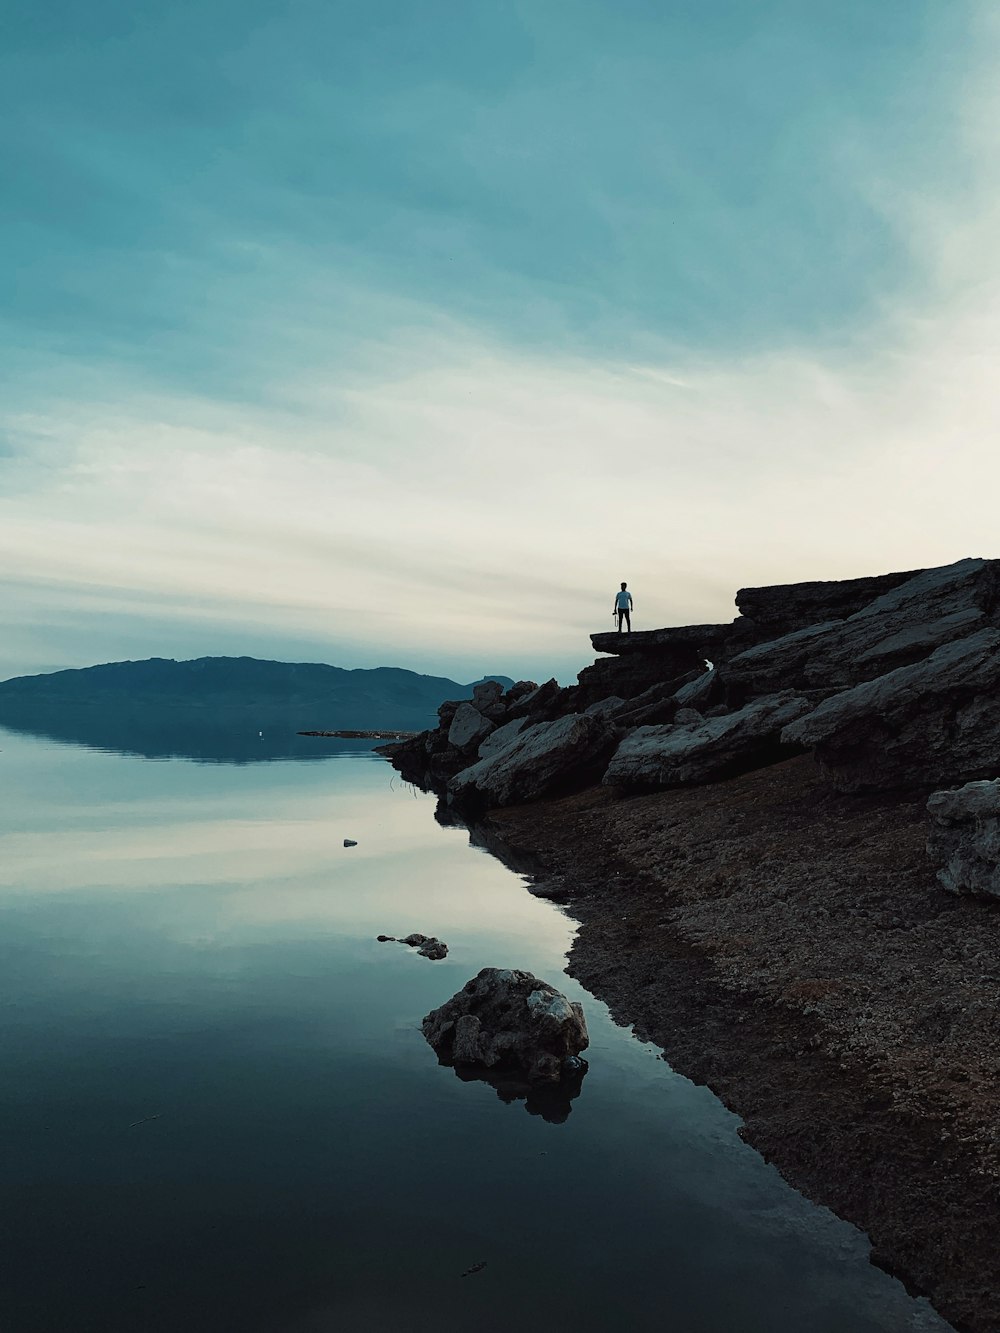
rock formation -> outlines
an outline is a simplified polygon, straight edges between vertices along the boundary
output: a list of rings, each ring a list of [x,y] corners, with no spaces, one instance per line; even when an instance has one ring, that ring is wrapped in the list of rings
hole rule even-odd
[[[843,791],[924,790],[994,777],[1000,772],[1000,560],[965,559],[948,566],[833,582],[816,582],[740,590],[736,599],[742,614],[729,624],[674,627],[626,634],[592,634],[593,647],[606,655],[581,671],[575,686],[521,682],[505,692],[496,681],[477,686],[472,700],[441,705],[438,728],[384,749],[405,776],[470,812],[571,792],[600,781],[626,791],[717,781],[810,749],[834,786]]]
[[[693,709],[680,709],[672,726],[641,726],[630,732],[618,747],[603,778],[605,784],[633,790],[661,788],[712,781],[736,775],[770,758],[776,761],[797,752],[781,739],[784,727],[811,709],[810,703],[790,690],[755,700],[737,711],[706,720]]]
[[[579,1054],[590,1044],[582,1007],[530,973],[512,969],[485,968],[446,1003],[423,1018],[423,1034],[442,1062],[459,1066],[477,1066],[490,1071],[519,1070],[530,1082],[553,1083],[578,1075],[581,1065]]]
[[[502,746],[487,748],[483,757],[451,779],[448,785],[448,797],[459,802],[489,806],[512,804],[560,792],[598,779],[618,739],[615,727],[599,717],[574,713],[550,722],[543,722],[519,728]]]
[[[817,758],[840,790],[917,788],[994,775],[1000,763],[1000,631],[990,628],[937,648],[925,659],[829,697],[806,716],[788,726],[782,736],[789,743],[815,749]]]
[[[742,590],[733,623],[591,636],[600,659],[569,686],[524,684],[472,707],[477,743],[461,751],[447,740],[459,704],[442,708],[441,727],[389,750],[398,768],[441,793],[437,818],[468,823],[471,835],[554,899],[570,902],[581,927],[571,957],[572,972],[691,1078],[708,1083],[745,1121],[748,1136],[792,1181],[871,1233],[880,1263],[929,1293],[955,1327],[998,1333],[998,1265],[993,1225],[1000,1168],[997,1133],[1000,1048],[997,1038],[1000,866],[1000,560],[966,559],[944,567],[860,579]],[[526,1000],[518,990],[516,1023],[478,978],[424,1025],[440,1056],[474,1077],[514,1064],[511,1077],[553,1076],[569,1044],[549,1050],[540,1070],[520,1044]],[[587,786],[573,797],[492,811]]]
[[[742,617],[751,621],[761,639],[770,639],[823,622],[845,618],[861,610],[883,594],[909,581],[922,571],[910,571],[844,580],[806,582],[738,590],[735,600]]]

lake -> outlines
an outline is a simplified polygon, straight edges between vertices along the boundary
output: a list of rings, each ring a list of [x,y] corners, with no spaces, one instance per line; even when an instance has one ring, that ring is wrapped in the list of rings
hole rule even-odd
[[[866,1237],[795,1192],[737,1136],[739,1120],[610,1019],[605,1008],[562,971],[575,926],[562,909],[529,895],[521,878],[434,817],[435,800],[403,784],[368,743],[242,735],[210,755],[203,736],[174,735],[161,758],[0,730],[0,1115],[3,1164],[0,1327],[10,1333],[351,1333],[363,1330],[671,1330],[675,1333],[929,1333],[950,1327],[869,1262]],[[524,967],[583,1003],[590,1030],[589,1068],[577,1098],[562,1105],[505,1102],[494,1087],[437,1064],[419,1022],[484,966]],[[437,934],[451,950],[437,963],[376,935]]]

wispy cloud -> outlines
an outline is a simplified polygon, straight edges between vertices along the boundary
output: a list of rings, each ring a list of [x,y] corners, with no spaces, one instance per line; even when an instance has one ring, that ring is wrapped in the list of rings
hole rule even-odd
[[[93,257],[71,310],[14,312],[39,332],[12,361],[18,372],[1,425],[0,570],[41,663],[114,657],[130,618],[149,654],[173,655],[179,642],[206,652],[292,643],[345,665],[399,662],[471,677],[483,670],[570,674],[588,659],[587,633],[610,624],[610,590],[628,578],[641,625],[731,617],[736,586],[797,578],[840,577],[994,552],[1000,413],[992,383],[1000,321],[1000,186],[993,153],[994,95],[979,74],[1000,42],[984,17],[975,67],[963,40],[924,106],[906,73],[928,56],[911,29],[879,30],[850,90],[838,85],[835,59],[819,101],[786,72],[805,119],[793,121],[757,75],[741,85],[768,152],[754,148],[764,187],[720,148],[737,105],[716,125],[650,135],[641,117],[684,109],[654,92],[661,53],[641,58],[632,14],[601,64],[604,10],[556,100],[510,51],[486,96],[457,77],[361,99],[372,117],[358,140],[341,124],[333,139],[385,150],[338,191],[310,124],[305,154],[281,159],[283,100],[344,111],[328,87],[306,79],[251,106],[239,79],[204,113],[219,132],[215,175],[177,189],[166,232],[146,231],[132,250],[138,285],[120,284],[122,257],[82,236]],[[52,152],[99,185],[93,227],[140,225],[144,191],[160,197],[201,139],[191,126],[160,124],[170,155],[156,168],[121,130],[56,135]],[[813,51],[823,39],[788,20],[744,31],[735,9],[725,69],[786,70],[790,51]],[[521,13],[516,32],[548,69],[558,28],[555,6]],[[81,624],[74,650],[65,636],[42,657],[46,616]],[[262,131],[256,177],[235,142],[251,126]],[[257,36],[240,53],[244,74],[255,68]],[[31,668],[24,639],[7,671]],[[601,120],[621,104],[616,139]]]

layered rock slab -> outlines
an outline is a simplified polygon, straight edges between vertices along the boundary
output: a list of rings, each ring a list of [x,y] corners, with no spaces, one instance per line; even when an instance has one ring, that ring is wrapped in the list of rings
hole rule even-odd
[[[443,1063],[497,1070],[516,1069],[533,1082],[557,1082],[566,1076],[577,1076],[582,1063],[578,1057],[590,1044],[582,1006],[528,972],[514,969],[484,968],[447,1002],[427,1015],[422,1022],[422,1032]]]
[[[738,701],[781,688],[832,692],[842,690],[921,660],[941,646],[966,637],[978,629],[1000,624],[1000,560],[966,559],[952,565],[925,570],[883,593],[847,618],[813,624],[759,644],[731,658],[722,670],[728,699]]]
[[[458,805],[500,806],[531,800],[581,787],[599,778],[620,734],[612,724],[599,717],[580,714],[572,714],[552,721],[530,725],[512,735],[508,744],[484,757],[452,778],[447,785],[448,799]]]
[[[846,580],[814,581],[740,589],[736,595],[736,603],[742,615],[753,622],[760,637],[774,638],[821,622],[846,618],[860,610],[882,595],[911,580],[922,571],[906,571]]]
[[[790,723],[781,734],[785,743],[815,749],[817,759],[839,791],[858,791],[885,788],[926,788],[993,776],[1000,753],[1000,631],[990,628],[939,648],[923,661],[891,672],[826,699],[807,715]]]
[[[737,712],[678,725],[639,727],[623,740],[615,752],[603,778],[604,784],[634,791],[658,789],[709,782],[746,772],[799,752],[794,743],[781,741],[783,728],[809,711],[812,703],[793,692],[787,691],[756,700]]]
[[[938,866],[937,879],[949,892],[1000,899],[1000,780],[970,782],[957,789],[934,792],[928,801],[927,808],[931,821],[927,842],[927,853]]]

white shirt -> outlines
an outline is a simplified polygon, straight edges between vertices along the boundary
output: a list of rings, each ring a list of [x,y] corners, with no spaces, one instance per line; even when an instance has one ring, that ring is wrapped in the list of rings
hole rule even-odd
[[[632,602],[632,594],[626,590],[621,590],[616,595],[616,608],[620,610],[627,610],[631,608]]]

